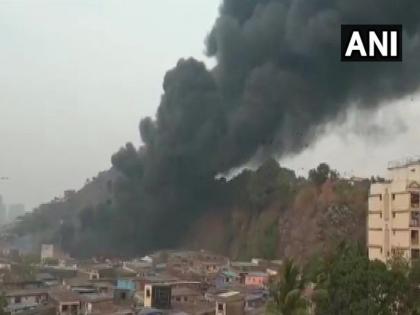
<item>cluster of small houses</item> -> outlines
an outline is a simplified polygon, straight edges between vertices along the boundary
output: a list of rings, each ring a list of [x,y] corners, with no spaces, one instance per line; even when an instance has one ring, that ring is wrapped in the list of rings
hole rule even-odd
[[[82,315],[95,314],[141,315],[188,314],[216,315],[263,314],[268,296],[268,284],[271,277],[275,276],[282,261],[268,261],[254,258],[251,262],[230,261],[228,258],[205,251],[163,251],[142,258],[125,261],[118,259],[94,259],[87,261],[76,261],[68,258],[60,259],[56,265],[45,264],[54,254],[53,245],[45,245],[41,252],[41,263],[33,266],[36,271],[34,279],[30,281],[5,281],[0,277],[0,286],[3,296],[7,300],[6,313],[27,315],[32,314]],[[0,272],[13,270],[13,259],[2,257],[0,261]]]

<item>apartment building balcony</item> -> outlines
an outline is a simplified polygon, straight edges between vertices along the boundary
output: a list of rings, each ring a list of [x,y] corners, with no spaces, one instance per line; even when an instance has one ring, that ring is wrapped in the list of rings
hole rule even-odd
[[[413,227],[415,228],[420,227],[420,212],[411,212],[410,219],[409,227]]]
[[[415,220],[411,219],[410,221],[410,225],[408,226],[416,228],[420,228],[420,220]]]
[[[411,204],[411,208],[414,209],[419,209],[420,207],[420,194],[418,193],[411,193],[411,199],[410,197]]]
[[[411,249],[411,259],[419,259],[420,257],[420,249]]]

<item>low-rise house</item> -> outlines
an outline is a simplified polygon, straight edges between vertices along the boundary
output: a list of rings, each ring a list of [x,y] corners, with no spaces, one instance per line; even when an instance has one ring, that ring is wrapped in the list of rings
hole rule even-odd
[[[240,275],[237,273],[233,271],[222,271],[216,276],[214,280],[214,284],[217,289],[221,289],[226,287],[240,283]]]
[[[35,289],[44,287],[42,281],[9,281],[11,282],[6,282],[2,283],[2,288],[7,291],[8,290],[20,290]]]
[[[12,314],[14,314],[25,311],[35,309],[40,305],[48,303],[48,292],[44,289],[28,289],[26,290],[20,290],[8,291],[5,296],[7,303],[7,310]]]
[[[104,294],[92,293],[90,294],[85,294],[81,296],[81,314],[83,315],[98,314],[103,314],[100,312],[104,309],[108,309],[112,307],[114,303],[114,298],[112,294]]]
[[[0,258],[0,270],[6,270],[10,271],[12,268],[12,262],[9,260],[4,258]]]
[[[52,291],[49,295],[52,302],[55,306],[57,311],[57,315],[81,315],[81,299],[80,295],[76,294],[76,293],[69,290],[58,290],[56,291]]]
[[[166,284],[146,284],[144,290],[144,306],[150,308],[167,309],[171,309],[171,293],[172,289],[170,285]]]
[[[222,293],[216,296],[216,300],[215,313],[217,315],[245,315],[245,299],[243,295],[239,292],[235,291],[230,291],[228,292]]]
[[[119,304],[131,304],[133,301],[136,290],[136,282],[130,279],[118,279],[117,281],[117,285],[113,291],[114,297],[114,301]]]
[[[267,300],[266,296],[263,295],[265,294],[259,293],[256,293],[252,294],[247,294],[245,297],[246,307],[245,305],[246,310],[252,310],[261,308],[265,307]]]
[[[245,284],[247,287],[256,288],[264,288],[267,286],[268,282],[268,276],[266,273],[260,272],[249,272],[245,277]]]
[[[203,296],[202,295],[199,291],[186,287],[176,287],[171,289],[171,298],[172,306],[179,304],[195,304],[203,300]]]
[[[59,279],[56,277],[48,273],[41,272],[35,275],[36,279],[36,280],[42,282],[43,286],[50,287],[59,285]]]
[[[205,301],[201,301],[193,304],[185,303],[183,303],[174,305],[172,309],[169,313],[171,315],[188,315],[192,314],[197,315],[213,315],[215,314],[215,310],[214,303],[210,303]]]
[[[134,276],[139,277],[144,277],[150,274],[153,270],[153,266],[151,262],[145,261],[132,261],[130,262],[124,262],[122,266],[122,270],[133,273]]]
[[[79,268],[78,272],[80,276],[85,276],[90,280],[108,279],[113,278],[116,276],[116,272],[115,268],[111,265],[104,263],[101,263],[97,264],[90,264],[83,266],[79,267]]]
[[[235,262],[231,262],[230,265],[231,269],[239,273],[244,273],[256,271],[260,271],[262,269],[261,268],[257,263],[253,262],[233,261]]]

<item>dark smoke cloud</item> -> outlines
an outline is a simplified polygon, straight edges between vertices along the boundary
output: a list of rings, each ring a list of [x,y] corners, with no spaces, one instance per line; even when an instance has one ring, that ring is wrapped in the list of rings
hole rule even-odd
[[[317,131],[353,106],[374,109],[385,101],[398,98],[417,89],[420,83],[420,0],[225,0],[220,9],[220,15],[207,39],[207,53],[217,59],[216,67],[210,70],[194,59],[180,60],[174,69],[166,74],[163,85],[164,93],[155,119],[147,118],[140,122],[140,132],[144,145],[136,152],[129,146],[113,156],[113,164],[135,180],[140,187],[136,192],[138,203],[133,208],[147,208],[152,217],[170,216],[176,226],[176,216],[185,213],[187,207],[197,207],[208,196],[217,174],[241,165],[256,157],[280,156],[301,151],[317,137]],[[340,24],[403,24],[403,63],[341,63],[340,58]]]
[[[417,60],[420,50],[419,32],[420,18],[420,1],[368,1],[354,0],[330,1],[256,1],[226,0],[221,9],[221,14],[208,39],[208,54],[217,57],[218,64],[214,72],[224,97],[230,100],[226,109],[228,128],[223,154],[224,164],[229,167],[246,162],[259,150],[279,155],[299,151],[314,139],[316,129],[336,117],[350,106],[375,107],[385,100],[396,98],[418,89],[420,64]],[[404,63],[340,63],[340,24],[404,24]]]

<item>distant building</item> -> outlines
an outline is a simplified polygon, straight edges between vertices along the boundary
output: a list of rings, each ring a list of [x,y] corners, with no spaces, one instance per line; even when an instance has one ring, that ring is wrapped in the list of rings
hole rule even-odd
[[[267,286],[268,282],[268,274],[261,272],[249,272],[245,277],[245,284],[247,287],[258,288],[264,288]]]
[[[54,253],[54,245],[50,244],[42,244],[41,247],[41,261],[43,261],[47,259],[50,259],[55,258]]]
[[[382,261],[386,261],[394,255],[401,255],[408,259],[420,259],[420,158],[415,158],[401,161],[391,162],[388,167],[390,179],[382,182],[372,183],[370,190],[368,208],[369,212],[368,217],[368,240],[369,258],[373,260],[377,259]]]
[[[59,290],[51,292],[49,295],[52,302],[55,306],[57,315],[79,315],[81,312],[81,299],[79,295],[71,291],[65,290]]]
[[[235,291],[231,291],[223,293],[216,296],[216,304],[215,315],[241,315],[245,314],[245,300],[244,296],[240,293]]]
[[[171,286],[162,284],[146,284],[144,291],[144,306],[149,308],[166,309],[171,309]]]
[[[28,289],[24,290],[18,290],[8,291],[5,296],[7,302],[8,310],[12,312],[16,313],[20,311],[29,310],[35,308],[39,305],[43,303],[48,301],[48,292],[44,289]]]

